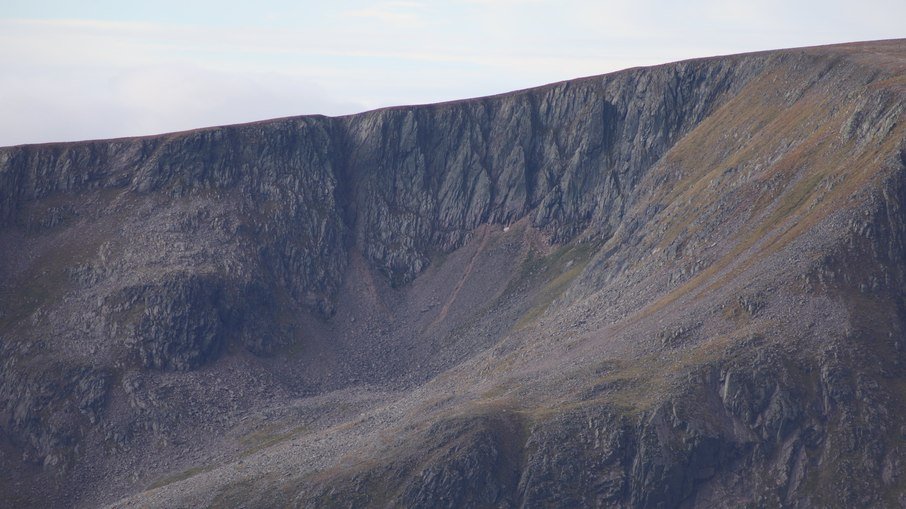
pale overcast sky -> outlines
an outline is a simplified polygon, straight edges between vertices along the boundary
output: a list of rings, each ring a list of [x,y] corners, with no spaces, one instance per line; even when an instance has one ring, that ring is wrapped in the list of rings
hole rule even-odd
[[[497,93],[576,77],[694,57],[778,48],[905,37],[906,3],[902,0],[821,1],[651,0],[617,1],[548,0],[250,1],[229,5],[223,1],[156,0],[152,2],[47,0],[0,0],[0,145],[140,135],[299,114],[346,114],[383,106],[441,101]]]

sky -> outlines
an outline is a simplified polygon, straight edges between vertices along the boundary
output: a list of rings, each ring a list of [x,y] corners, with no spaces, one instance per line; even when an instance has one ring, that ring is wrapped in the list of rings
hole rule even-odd
[[[906,3],[902,0],[819,1],[655,0],[393,0],[307,1],[259,0],[229,3],[222,0],[88,1],[62,0],[0,0],[0,146],[151,134],[301,114],[343,115],[391,105],[427,103],[493,94],[578,77],[689,58],[779,48],[906,37]]]

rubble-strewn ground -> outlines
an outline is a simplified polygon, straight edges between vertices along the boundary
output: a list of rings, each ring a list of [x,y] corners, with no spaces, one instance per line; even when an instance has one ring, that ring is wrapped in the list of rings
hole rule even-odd
[[[340,118],[300,117],[144,138],[3,148],[0,154],[0,505],[180,507],[212,506],[606,507],[906,507],[906,391],[906,208],[906,41],[898,40],[740,55],[628,70],[504,95],[436,105],[387,109]]]

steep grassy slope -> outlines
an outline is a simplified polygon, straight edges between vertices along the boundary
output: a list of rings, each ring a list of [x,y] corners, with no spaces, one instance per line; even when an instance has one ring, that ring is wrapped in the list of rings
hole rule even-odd
[[[303,117],[145,138],[0,149],[0,352],[0,461],[5,466],[0,488],[23,504],[119,505],[492,506],[598,505],[625,507],[902,506],[906,501],[902,475],[904,390],[903,335],[906,242],[906,42],[890,41],[724,57],[636,69],[493,97],[437,105],[388,109],[341,118]]]

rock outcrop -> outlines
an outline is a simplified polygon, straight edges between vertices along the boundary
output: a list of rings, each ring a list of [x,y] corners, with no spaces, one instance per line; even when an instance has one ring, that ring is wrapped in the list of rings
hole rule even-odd
[[[0,493],[16,491],[20,505],[236,505],[471,507],[598,506],[631,507],[902,506],[902,437],[906,204],[906,43],[891,41],[695,60],[574,80],[498,96],[426,106],[392,108],[337,118],[299,117],[141,138],[0,148],[0,353]]]

